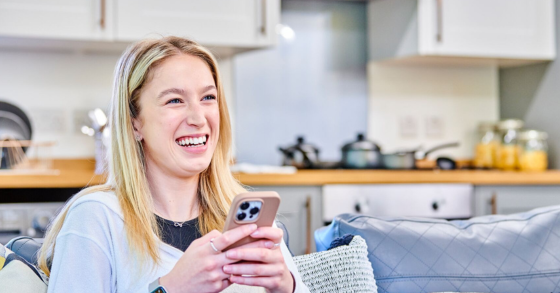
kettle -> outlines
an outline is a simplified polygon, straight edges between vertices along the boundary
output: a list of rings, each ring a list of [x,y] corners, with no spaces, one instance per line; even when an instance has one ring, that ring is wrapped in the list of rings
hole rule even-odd
[[[318,167],[319,163],[319,149],[313,145],[305,142],[304,137],[299,136],[295,145],[290,146],[286,148],[279,147],[279,150],[284,154],[283,161],[283,166],[293,166],[299,169],[312,169]]]

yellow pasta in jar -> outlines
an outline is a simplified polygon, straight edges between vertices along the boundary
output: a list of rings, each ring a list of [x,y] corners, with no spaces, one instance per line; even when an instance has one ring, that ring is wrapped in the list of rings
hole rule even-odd
[[[548,163],[547,152],[539,150],[534,151],[525,151],[521,154],[520,159],[520,164],[521,170],[526,171],[544,171],[548,168]]]

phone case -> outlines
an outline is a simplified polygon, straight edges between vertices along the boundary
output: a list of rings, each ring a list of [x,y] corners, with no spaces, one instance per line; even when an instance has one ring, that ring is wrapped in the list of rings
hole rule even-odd
[[[223,232],[230,230],[243,225],[255,223],[259,227],[271,227],[275,219],[278,208],[280,204],[280,197],[276,192],[270,191],[265,191],[263,192],[251,192],[239,194],[233,199],[225,224]],[[262,203],[259,213],[255,219],[246,220],[242,221],[238,220],[237,213],[241,207],[242,204],[249,202],[258,202]],[[248,236],[223,249],[223,251],[259,240]]]

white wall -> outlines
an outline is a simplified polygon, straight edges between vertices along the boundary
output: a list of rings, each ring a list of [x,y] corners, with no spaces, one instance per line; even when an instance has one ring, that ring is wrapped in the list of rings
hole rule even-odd
[[[478,67],[412,66],[386,65],[370,62],[368,66],[369,106],[368,119],[368,137],[380,144],[385,152],[392,152],[399,149],[414,148],[421,145],[426,149],[444,142],[460,141],[461,145],[458,149],[441,150],[432,157],[445,154],[457,158],[472,158],[476,136],[476,128],[479,121],[496,121],[499,115],[498,71],[496,67]],[[440,125],[441,134],[437,133],[438,126],[427,129],[430,121]]]
[[[112,88],[113,69],[120,55],[120,53],[86,54],[63,52],[22,51],[9,50],[0,51],[0,99],[15,104],[20,107],[30,116],[34,129],[33,141],[56,141],[57,145],[53,149],[52,156],[59,158],[88,158],[94,156],[94,145],[93,138],[83,135],[78,128],[84,115],[87,111],[97,107],[108,110]],[[224,67],[221,71],[228,99],[232,100],[231,63],[230,59],[224,59]]]

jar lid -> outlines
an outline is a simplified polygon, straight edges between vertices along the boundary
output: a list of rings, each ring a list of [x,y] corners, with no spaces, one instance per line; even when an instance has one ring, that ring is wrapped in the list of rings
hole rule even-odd
[[[536,130],[528,130],[521,132],[519,135],[519,139],[524,140],[547,140],[548,138],[548,134],[545,132],[540,131]]]
[[[494,121],[483,121],[485,122],[480,122],[478,126],[478,130],[482,132],[489,131],[493,131],[497,130],[497,126],[498,122]]]
[[[371,141],[365,139],[365,136],[361,133],[359,133],[356,141],[346,144],[342,147],[342,151],[344,152],[352,150],[369,151],[373,150],[374,151],[380,151],[380,147],[378,145]]]
[[[524,123],[522,120],[516,119],[506,119],[508,120],[503,120],[498,123],[498,129],[501,130],[518,130],[524,127]]]

